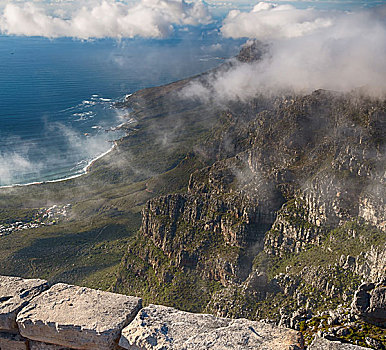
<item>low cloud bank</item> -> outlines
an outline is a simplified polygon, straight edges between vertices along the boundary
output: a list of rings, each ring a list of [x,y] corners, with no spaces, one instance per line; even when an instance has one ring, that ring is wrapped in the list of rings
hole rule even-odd
[[[10,35],[41,36],[50,38],[65,37],[72,37],[82,39],[110,37],[115,38],[132,38],[136,36],[154,38],[164,38],[172,33],[175,25],[193,25],[206,24],[211,21],[207,8],[200,0],[188,4],[183,0],[143,0],[132,6],[116,1],[108,0],[100,2],[92,2],[79,8],[74,7],[73,11],[68,14],[68,10],[60,12],[57,8],[54,13],[50,13],[47,5],[28,2],[19,4],[11,3],[6,5],[0,17],[0,32]]]
[[[54,123],[46,126],[46,132],[57,138],[60,142],[57,147],[51,145],[49,154],[45,149],[42,149],[43,145],[31,142],[24,142],[20,139],[16,137],[11,137],[7,139],[7,143],[13,146],[0,152],[0,187],[16,184],[23,184],[48,179],[66,178],[82,172],[88,162],[106,152],[111,146],[109,133],[102,132],[97,134],[86,137],[83,133],[60,123]]]
[[[276,92],[280,90],[290,90],[299,93],[306,93],[319,88],[342,91],[348,91],[358,88],[364,88],[372,92],[384,94],[386,89],[386,5],[367,10],[352,12],[326,11],[311,9],[298,9],[289,5],[278,5],[261,2],[250,12],[231,11],[224,21],[221,30],[224,36],[236,38],[245,37],[262,41],[265,53],[259,61],[248,63],[236,63],[229,69],[212,74],[204,84],[196,83],[188,87],[184,92],[184,96],[209,100],[247,99],[263,92]]]
[[[11,184],[13,181],[17,182],[19,174],[39,173],[41,165],[40,163],[31,163],[25,155],[14,152],[10,153],[0,153],[0,186]]]
[[[221,31],[225,37],[240,38],[240,37],[259,38],[260,40],[299,37],[316,31],[316,30],[330,27],[339,15],[333,13],[318,11],[312,8],[306,9],[298,9],[290,5],[278,5],[271,3],[261,2],[253,7],[252,12],[242,12],[238,10],[232,10],[225,19]]]

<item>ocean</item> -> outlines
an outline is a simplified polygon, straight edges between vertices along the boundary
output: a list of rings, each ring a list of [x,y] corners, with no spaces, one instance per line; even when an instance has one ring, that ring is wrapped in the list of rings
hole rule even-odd
[[[52,181],[82,174],[91,161],[111,148],[111,141],[122,136],[119,132],[107,131],[122,123],[128,111],[119,111],[111,107],[113,103],[140,89],[164,84],[188,77],[208,70],[222,63],[224,59],[234,56],[246,39],[224,39],[219,32],[221,21],[230,9],[237,7],[245,11],[251,10],[255,3],[241,0],[234,3],[224,2],[224,7],[212,6],[212,10],[217,12],[215,22],[206,26],[177,28],[171,38],[159,40],[138,38],[117,40],[107,39],[82,41],[69,38],[63,38],[51,40],[46,38],[0,35],[0,186],[46,181]],[[344,0],[336,2],[284,1],[280,3],[295,5],[300,8],[311,6],[321,9],[335,9],[340,10],[359,9],[384,4],[384,0]]]
[[[119,132],[106,131],[122,123],[128,111],[119,111],[111,107],[113,103],[140,89],[164,84],[191,76],[211,69],[237,53],[243,40],[222,39],[215,28],[209,26],[204,29],[179,30],[172,38],[164,40],[144,39],[127,39],[119,41],[111,39],[84,41],[62,38],[53,40],[37,37],[0,36],[0,186],[57,180],[81,174],[89,162],[110,149],[112,140],[122,136]]]

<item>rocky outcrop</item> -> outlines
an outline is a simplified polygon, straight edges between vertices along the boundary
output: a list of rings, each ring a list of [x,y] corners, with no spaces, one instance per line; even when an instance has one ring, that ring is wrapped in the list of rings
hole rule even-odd
[[[0,349],[9,350],[26,350],[28,347],[28,341],[27,339],[22,337],[18,334],[11,333],[5,332],[0,332]]]
[[[241,49],[239,53],[236,58],[237,58],[237,60],[244,63],[248,63],[261,60],[264,56],[268,54],[269,50],[269,46],[257,40],[249,40]]]
[[[381,182],[380,180],[379,184],[374,185],[367,190],[361,197],[359,201],[359,216],[363,217],[367,221],[378,227],[378,228],[386,232],[386,190],[385,179]]]
[[[385,328],[386,326],[386,283],[381,283],[377,286],[373,283],[366,283],[362,284],[356,292],[352,304],[352,312],[368,322],[379,326]]]
[[[269,350],[288,350],[303,349],[303,340],[300,333],[260,322],[255,322],[243,319],[234,320],[222,318],[217,318],[211,315],[202,314],[200,315],[184,312],[169,307],[150,305],[140,311],[135,320],[123,330],[119,345],[126,349],[132,349],[135,344],[141,349],[172,349],[176,350],[201,349],[256,349],[263,348]]]
[[[319,219],[313,220],[315,222],[310,222],[310,217],[316,217],[305,211],[306,207],[304,201],[297,199],[290,201],[286,202],[277,214],[277,217],[270,230],[266,233],[264,241],[264,251],[268,254],[282,256],[289,253],[298,253],[311,244],[318,244],[321,234],[320,223]]]
[[[148,202],[142,212],[141,237],[146,237],[166,257],[173,268],[194,270],[201,278],[218,281],[225,286],[235,281],[244,280],[248,275],[253,257],[262,246],[264,233],[271,225],[275,217],[273,210],[247,194],[236,191],[222,195],[223,187],[229,186],[235,180],[233,175],[229,175],[229,183],[223,175],[220,179],[212,178],[210,169],[208,185],[204,188],[195,188],[196,178],[192,176],[188,194],[176,194],[159,197]],[[139,252],[143,260],[150,264],[159,278],[163,279],[167,265],[160,266],[159,253],[154,254],[154,249],[149,248],[146,254]],[[169,282],[173,277],[173,272],[170,268],[166,275]],[[133,249],[130,254],[139,255]]]
[[[60,283],[51,287],[48,291],[44,292],[29,303],[17,316],[17,321],[21,335],[27,338],[41,342],[52,343],[71,348],[108,350],[114,348],[122,328],[126,326],[135,316],[141,306],[141,299],[69,285]]]
[[[355,345],[342,343],[338,341],[332,341],[325,339],[327,338],[319,337],[317,336],[310,345],[309,350],[363,350],[368,349],[363,347]]]
[[[12,277],[0,276],[0,331],[13,332],[17,331],[16,316],[21,309],[26,305],[35,297],[43,291],[48,289],[48,282],[44,280],[34,279],[27,280],[17,277]]]
[[[340,304],[347,308],[358,286],[364,282],[380,282],[385,275],[384,234],[384,124],[386,113],[386,101],[372,99],[355,92],[348,94],[319,90],[308,95],[296,96],[257,97],[253,100],[227,105],[218,122],[206,141],[197,149],[194,156],[206,158],[208,166],[192,172],[186,192],[168,195],[153,199],[146,204],[143,213],[142,227],[130,243],[115,289],[124,292],[146,291],[151,302],[167,301],[168,306],[178,306],[190,311],[196,311],[197,290],[204,302],[200,311],[212,312],[218,316],[231,317],[265,318],[301,330],[320,312],[335,311]],[[266,53],[256,42],[244,48],[238,57],[240,65],[258,59]]]
[[[365,252],[361,252],[358,256],[354,258],[355,266],[355,271],[358,275],[362,276],[363,280],[376,283],[381,281],[385,278],[386,264],[386,243],[377,247],[371,246],[369,250]],[[346,260],[349,258],[347,256]],[[353,257],[350,258],[353,259]]]
[[[12,332],[0,332],[0,350],[76,350],[163,349],[181,350],[186,349],[254,349],[262,347],[268,350],[303,350],[303,338],[299,332],[262,323],[243,319],[235,320],[215,317],[211,315],[188,313],[164,306],[154,305],[141,309],[141,298],[128,296],[59,283],[52,286],[45,291],[36,292],[17,314],[17,325]],[[32,288],[37,285],[37,280],[24,280],[19,278],[0,276],[4,293],[11,297],[20,290],[14,287],[16,282]],[[9,291],[3,287],[10,286]],[[48,287],[44,280],[42,284]]]

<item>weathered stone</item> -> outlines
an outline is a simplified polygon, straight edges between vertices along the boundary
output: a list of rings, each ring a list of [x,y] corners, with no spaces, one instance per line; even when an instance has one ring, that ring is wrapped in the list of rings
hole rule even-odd
[[[368,312],[367,310],[366,318],[371,320],[371,322],[376,324],[382,327],[386,327],[386,287],[379,287],[370,292],[370,304]]]
[[[48,284],[47,281],[38,279],[24,279],[17,277],[0,276],[0,331],[4,331],[17,332],[16,317],[19,310],[23,307],[33,298],[48,288]]]
[[[180,311],[169,307],[154,305],[150,305],[140,311],[134,320],[123,330],[119,345],[126,349],[182,349],[259,349],[274,350],[303,349],[303,340],[300,333],[289,329],[277,327],[264,323],[242,319],[234,320],[216,317],[206,314],[196,314]]]
[[[386,327],[386,287],[381,285],[377,287],[372,283],[370,284],[364,284],[359,287],[354,296],[352,304],[352,312],[355,313],[366,321],[381,327]]]
[[[338,341],[331,341],[326,339],[322,337],[316,337],[311,344],[309,348],[309,350],[367,350],[369,349],[359,346],[350,344],[342,343]]]
[[[18,314],[17,321],[21,334],[30,339],[42,342],[51,343],[75,349],[106,350],[112,350],[118,341],[121,330],[134,318],[141,306],[141,299],[134,297],[127,296],[59,283],[55,285],[35,299]]]
[[[12,334],[4,332],[0,332],[0,350],[26,350],[28,349],[27,344],[27,340],[17,334]]]
[[[30,350],[72,350],[69,348],[57,345],[51,344],[35,341],[30,341],[29,346],[30,346]]]

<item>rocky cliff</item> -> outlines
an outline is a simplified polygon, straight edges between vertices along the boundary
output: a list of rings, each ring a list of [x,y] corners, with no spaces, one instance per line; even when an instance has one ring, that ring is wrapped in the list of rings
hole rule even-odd
[[[335,337],[375,348],[386,346],[380,327],[383,321],[378,319],[379,313],[385,317],[384,297],[374,297],[378,304],[375,318],[370,303],[360,312],[351,306],[358,298],[358,288],[364,283],[373,283],[377,291],[384,296],[385,276],[385,154],[386,100],[371,98],[359,91],[346,94],[320,90],[307,95],[258,96],[251,101],[228,104],[218,114],[218,121],[200,146],[194,149],[190,157],[209,165],[191,173],[189,184],[185,192],[167,195],[150,200],[142,210],[142,228],[131,241],[114,288],[120,292],[142,293],[145,299],[196,311],[205,310],[220,316],[266,319],[298,329],[309,335],[322,329]],[[249,59],[257,59],[265,53],[245,49],[238,59],[248,64]],[[330,321],[330,313],[339,313],[338,321]],[[336,324],[349,331],[333,332]],[[360,332],[369,321],[373,328]]]
[[[115,321],[114,346],[122,335],[122,343],[144,348],[161,347],[175,337],[179,337],[177,348],[205,348],[213,340],[219,339],[214,348],[222,348],[226,341],[248,339],[255,345],[254,321],[263,320],[270,325],[260,329],[264,335],[278,325],[292,328],[302,333],[306,343],[316,349],[341,348],[341,341],[354,344],[342,347],[349,349],[359,346],[384,350],[386,260],[385,209],[385,143],[386,99],[371,97],[360,90],[347,93],[319,90],[307,94],[279,93],[258,95],[247,101],[217,101],[210,96],[206,101],[187,98],[183,91],[193,83],[209,86],[208,79],[236,65],[249,64],[267,54],[267,49],[257,41],[244,47],[237,59],[227,62],[213,72],[167,85],[138,91],[117,105],[129,111],[130,122],[122,127],[129,134],[117,141],[113,151],[93,164],[88,174],[68,181],[1,190],[0,223],[33,221],[36,214],[55,203],[60,208],[71,203],[68,215],[51,226],[28,227],[0,237],[0,272],[5,275],[40,276],[54,283],[61,281],[91,286],[141,298],[145,304],[161,304],[181,310],[152,307],[138,313],[130,331],[122,332],[121,326],[127,323],[125,310]],[[87,303],[93,306],[100,294],[59,284],[44,295],[40,293],[49,286],[43,281],[26,293],[20,292],[21,303],[5,319],[12,324],[2,334],[2,342],[21,339],[17,333],[25,326],[24,343],[40,329],[65,322],[59,316],[70,312],[75,304],[66,296],[57,301],[52,292],[61,295],[68,289],[83,298],[93,296]],[[36,349],[53,341],[55,330],[46,329],[47,338],[31,338],[30,347]],[[46,309],[36,301],[58,310],[56,322],[46,318]],[[204,326],[214,321],[217,326],[201,333],[193,326],[196,321]],[[0,300],[1,305],[8,307],[13,294],[7,292]],[[186,312],[208,312],[213,316],[193,317]],[[175,316],[184,324],[174,329],[171,324]],[[249,318],[242,324],[224,318]],[[56,330],[66,339],[67,322],[64,327]],[[96,334],[95,321],[85,333]],[[221,337],[221,329],[231,330],[226,337]],[[186,340],[184,333],[195,334]],[[100,309],[104,321],[106,309]]]

